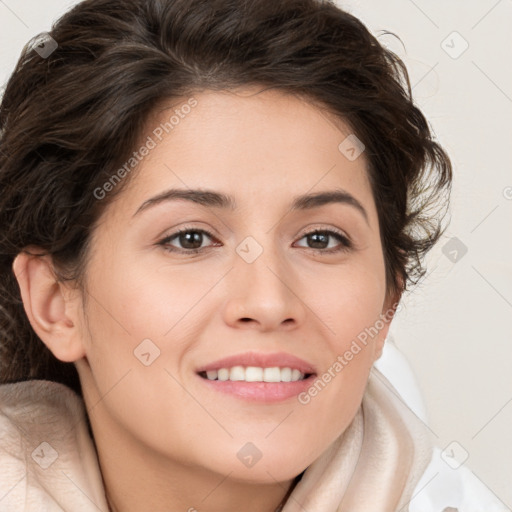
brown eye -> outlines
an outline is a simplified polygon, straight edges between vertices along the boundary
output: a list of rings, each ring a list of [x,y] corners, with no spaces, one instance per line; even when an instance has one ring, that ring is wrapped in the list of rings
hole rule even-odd
[[[316,251],[327,253],[346,251],[352,247],[350,240],[345,236],[340,233],[330,230],[315,230],[315,231],[308,233],[300,239],[307,239],[307,247]]]
[[[166,237],[159,242],[165,249],[172,252],[177,251],[175,252],[197,253],[209,246],[203,246],[205,239],[213,239],[212,234],[204,230],[196,229],[183,229]],[[177,248],[175,244],[180,244]]]
[[[196,249],[202,247],[203,237],[203,233],[196,231],[190,231],[181,233],[175,237],[177,239],[184,249]]]

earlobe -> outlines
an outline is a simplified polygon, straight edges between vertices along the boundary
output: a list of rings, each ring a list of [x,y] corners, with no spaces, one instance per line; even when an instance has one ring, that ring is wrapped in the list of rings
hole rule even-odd
[[[41,339],[57,359],[66,362],[74,362],[85,355],[79,329],[79,324],[77,316],[78,307],[78,297],[76,293],[72,293],[68,286],[59,281],[55,275],[51,256],[38,254],[32,251],[24,251],[18,254],[13,263],[13,270],[19,285],[21,296],[28,319],[37,336]]]

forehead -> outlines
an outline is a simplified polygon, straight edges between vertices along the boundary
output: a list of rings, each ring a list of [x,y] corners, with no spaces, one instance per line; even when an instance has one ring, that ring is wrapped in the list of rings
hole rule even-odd
[[[337,149],[338,143],[353,132],[347,123],[327,110],[327,108],[309,98],[276,89],[266,89],[255,86],[251,86],[232,90],[214,91],[203,91],[193,95],[174,100],[170,103],[163,101],[152,111],[144,131],[144,135],[157,131],[159,126],[163,127],[173,117],[176,124],[162,136],[172,136],[176,146],[186,147],[190,144],[204,148],[213,143],[221,149],[227,147],[236,151],[237,146],[229,146],[230,142],[243,143],[245,147],[257,147],[261,150],[264,143],[272,153],[275,160],[284,154],[289,160],[291,153],[300,154],[312,149],[319,151]],[[174,113],[184,112],[192,97],[196,105],[180,115],[180,120]],[[201,130],[201,140],[196,135],[198,130]],[[257,155],[262,158],[267,154],[264,152]]]
[[[168,188],[202,188],[220,191],[233,196],[241,206],[244,198],[264,196],[278,202],[287,202],[290,197],[331,188],[343,188],[357,196],[361,202],[372,202],[364,152],[356,159],[349,159],[342,150],[347,139],[353,136],[350,127],[340,119],[303,98],[282,91],[254,86],[227,91],[205,91],[159,104],[148,118],[143,130],[140,144],[152,139],[152,148],[138,166],[128,189],[130,208],[136,210],[142,198]]]

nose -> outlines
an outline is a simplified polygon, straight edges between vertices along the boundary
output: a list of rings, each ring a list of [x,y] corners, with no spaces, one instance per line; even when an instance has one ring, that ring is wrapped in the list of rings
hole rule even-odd
[[[283,254],[267,245],[263,248],[263,252],[253,261],[237,254],[234,259],[234,267],[228,275],[227,290],[228,297],[223,314],[225,322],[232,327],[256,329],[263,332],[270,331],[295,329],[304,322],[306,311],[306,306],[301,296],[303,292],[297,269],[293,269]]]

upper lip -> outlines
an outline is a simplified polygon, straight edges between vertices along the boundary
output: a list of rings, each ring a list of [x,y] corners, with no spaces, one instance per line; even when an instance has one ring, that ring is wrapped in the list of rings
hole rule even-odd
[[[297,369],[305,374],[310,373],[316,373],[314,367],[309,363],[291,354],[282,352],[276,353],[245,352],[245,353],[233,355],[213,362],[196,369],[198,373],[213,370],[217,370],[223,368],[231,368],[235,366],[251,366],[267,368],[272,367],[279,367],[283,368],[288,367],[292,369]]]

